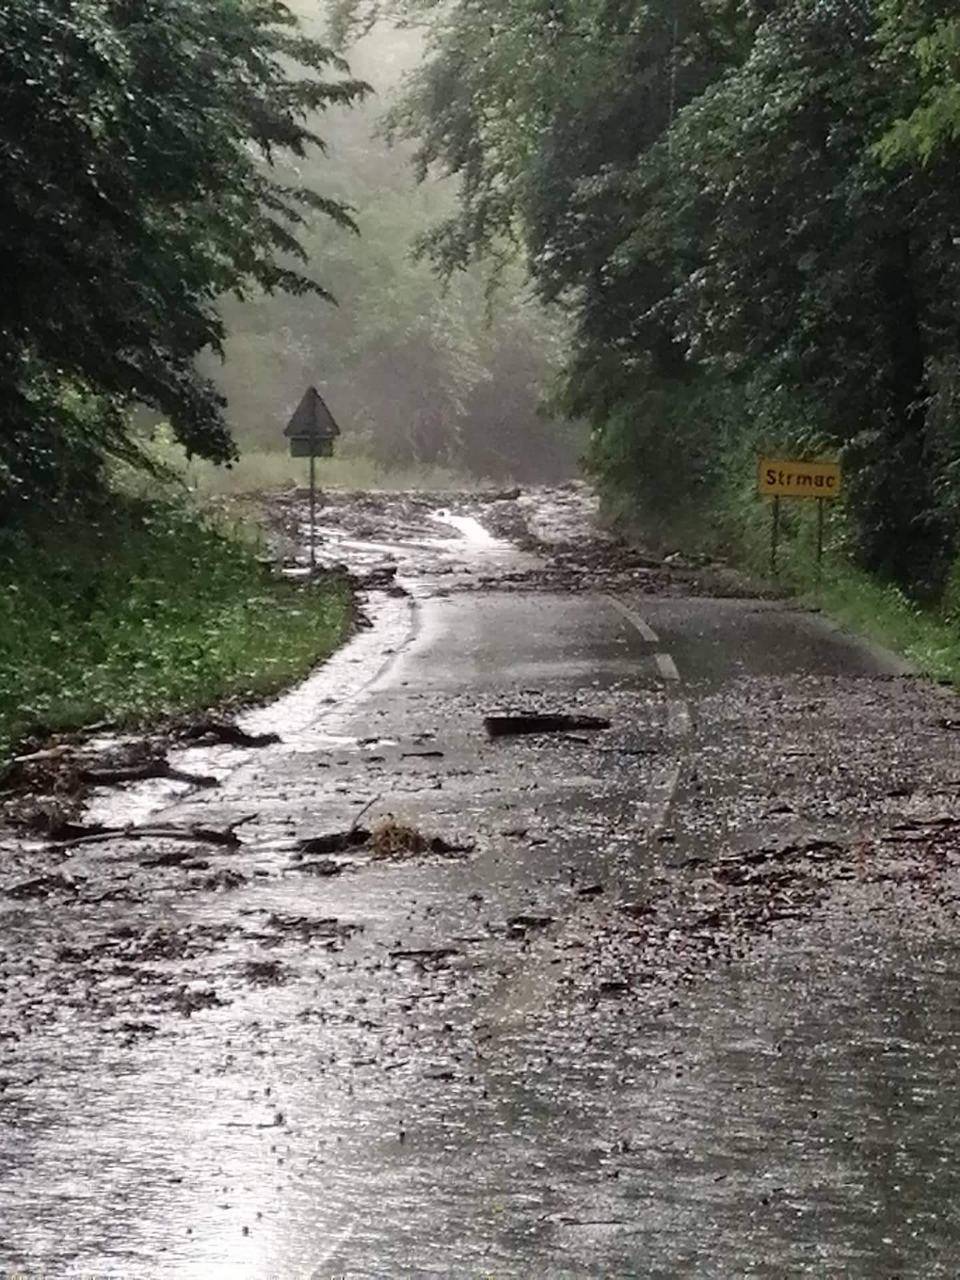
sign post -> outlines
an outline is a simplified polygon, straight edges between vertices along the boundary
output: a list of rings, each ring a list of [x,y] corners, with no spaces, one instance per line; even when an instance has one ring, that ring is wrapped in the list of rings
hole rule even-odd
[[[311,448],[309,462],[310,510],[310,568],[312,573],[316,567],[315,524],[316,510],[316,451]]]
[[[817,589],[819,590],[822,584],[822,568],[823,546],[824,524],[824,498],[817,498]]]
[[[290,440],[290,453],[292,457],[309,457],[310,509],[310,529],[309,540],[311,573],[316,568],[316,457],[332,457],[334,441],[340,434],[340,429],[316,388],[310,385],[285,429],[285,436]]]
[[[817,500],[817,583],[819,588],[822,575],[822,566],[824,531],[824,502],[838,498],[842,490],[842,476],[840,464],[835,462],[812,462],[790,461],[760,457],[758,461],[758,494],[772,497],[771,550],[771,573],[777,574],[777,557],[780,529],[780,500],[785,497]]]
[[[780,516],[780,498],[778,494],[773,497],[772,510],[771,545],[770,561],[771,571],[774,576],[777,574],[777,555],[779,538]]]

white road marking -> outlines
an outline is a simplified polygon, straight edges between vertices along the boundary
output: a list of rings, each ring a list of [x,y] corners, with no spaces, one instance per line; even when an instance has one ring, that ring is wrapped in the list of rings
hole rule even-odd
[[[607,593],[605,598],[638,632],[647,643],[659,643],[659,636],[640,615],[612,594]],[[668,653],[655,653],[654,658],[661,677],[668,680],[679,680],[680,676],[674,660]]]
[[[680,680],[679,672],[672,657],[668,654],[658,652],[654,656],[659,672],[664,679],[673,680]]]
[[[641,616],[613,595],[608,593],[605,597],[611,605],[634,626],[644,640],[651,643],[658,643],[659,638],[655,631],[649,626]]]
[[[688,703],[681,701],[669,703],[667,711],[667,729],[670,734],[676,736],[686,736],[692,731],[692,717]]]
[[[681,763],[669,767],[660,780],[653,784],[648,800],[649,808],[649,815],[647,823],[647,832],[652,835],[663,826],[678,787],[681,773]]]
[[[353,1219],[341,1233],[334,1240],[327,1248],[321,1257],[312,1259],[311,1266],[311,1272],[315,1274],[314,1267],[332,1262],[356,1232],[358,1221],[358,1214]]]
[[[660,781],[654,784],[650,801],[651,813],[647,826],[650,833],[655,832],[663,825],[679,784],[682,768],[679,762],[667,772]],[[650,643],[659,643],[659,636],[640,615],[611,593],[606,593],[606,599],[638,632],[644,640]],[[687,702],[679,701],[668,704],[667,713],[667,729],[674,736],[685,736],[692,731],[692,716]],[[674,659],[668,653],[658,652],[653,655],[661,677],[666,680],[679,681],[680,675]]]

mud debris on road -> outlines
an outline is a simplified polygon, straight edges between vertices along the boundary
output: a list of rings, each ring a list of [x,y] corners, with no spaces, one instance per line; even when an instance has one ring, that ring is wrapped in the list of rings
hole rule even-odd
[[[782,600],[744,595],[723,566],[668,563],[605,535],[586,488],[458,495],[329,495],[321,517],[321,557],[362,581],[369,625],[302,686],[269,705],[161,742],[35,743],[53,756],[24,764],[38,818],[0,837],[0,1190],[4,1211],[1,1267],[68,1276],[497,1274],[502,1275],[762,1274],[949,1275],[960,1240],[953,1172],[960,1160],[960,1112],[951,1083],[960,1042],[954,999],[960,964],[960,749],[953,696]],[[268,499],[275,554],[303,573],[303,494]],[[116,770],[110,787],[61,783],[61,770]],[[118,775],[159,761],[155,777]]]

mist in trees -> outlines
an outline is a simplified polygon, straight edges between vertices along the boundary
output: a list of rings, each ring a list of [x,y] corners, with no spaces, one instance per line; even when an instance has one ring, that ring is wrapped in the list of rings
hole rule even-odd
[[[352,50],[380,91],[376,104],[360,108],[369,88],[326,39],[326,15],[303,2],[307,24],[278,0],[97,0],[77,7],[48,0],[13,0],[0,9],[0,269],[6,286],[0,299],[0,486],[8,515],[35,502],[68,501],[100,489],[109,456],[144,462],[132,418],[143,406],[168,424],[188,453],[224,463],[235,455],[236,444],[279,442],[284,416],[310,381],[322,385],[353,443],[385,461],[441,461],[492,474],[520,473],[528,457],[544,472],[569,470],[575,450],[536,411],[560,351],[560,327],[543,313],[512,262],[500,264],[498,317],[490,325],[486,271],[444,287],[411,253],[417,238],[454,196],[441,182],[415,186],[406,147],[393,152],[373,131],[403,68],[418,60],[418,37],[388,32]]]
[[[411,144],[387,137],[405,74],[416,70],[424,53],[422,34],[382,24],[346,49],[352,71],[375,90],[363,103],[323,114],[324,151],[298,163],[296,177],[308,186],[320,181],[351,209],[359,236],[318,220],[302,237],[313,271],[337,299],[335,308],[319,297],[270,295],[223,304],[229,333],[223,366],[211,358],[204,367],[226,394],[231,422],[242,448],[282,447],[282,427],[308,382],[317,384],[344,430],[342,449],[360,451],[386,465],[441,464],[482,476],[549,479],[573,473],[583,441],[575,427],[542,411],[565,350],[566,318],[546,309],[534,294],[515,248],[444,281],[416,250],[426,232],[455,209],[456,185],[431,174],[417,182]],[[326,31],[327,11],[301,3],[299,13],[311,32]]]

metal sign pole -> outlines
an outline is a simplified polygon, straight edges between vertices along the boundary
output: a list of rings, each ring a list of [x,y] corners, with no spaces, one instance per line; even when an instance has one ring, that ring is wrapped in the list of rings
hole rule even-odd
[[[811,462],[781,459],[758,456],[757,490],[760,497],[772,497],[771,522],[770,569],[772,576],[776,577],[778,572],[777,561],[781,519],[780,497],[803,499],[817,499],[818,506],[817,525],[817,560],[816,577],[818,590],[821,585],[825,518],[824,501],[840,499],[842,490],[842,470],[839,462]]]
[[[315,528],[316,510],[316,462],[315,443],[311,436],[310,453],[310,565],[311,573],[315,572],[316,564]]]
[[[290,441],[290,455],[295,458],[309,457],[309,481],[310,485],[309,506],[310,529],[309,534],[309,564],[311,574],[316,570],[316,516],[317,500],[316,477],[316,458],[332,456],[334,440],[340,435],[340,430],[316,388],[311,386],[307,390],[285,429],[284,434]]]
[[[780,515],[780,500],[779,496],[774,496],[772,507],[771,540],[771,552],[770,561],[772,574],[776,577],[777,571],[777,555],[779,535]]]
[[[818,498],[817,503],[818,510],[817,531],[817,588],[820,589],[822,584],[822,566],[824,534],[824,498]]]

